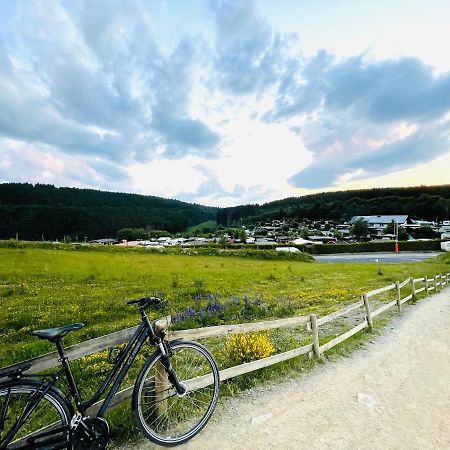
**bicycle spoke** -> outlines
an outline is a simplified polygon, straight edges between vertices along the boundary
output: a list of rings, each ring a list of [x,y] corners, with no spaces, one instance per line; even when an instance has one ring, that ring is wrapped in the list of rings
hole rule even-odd
[[[7,389],[7,394],[5,399],[3,403],[2,404],[1,416],[0,421],[0,431],[1,433],[4,429],[7,411],[10,402],[11,396],[11,388]]]
[[[43,439],[61,439],[61,444],[67,437],[67,429],[62,431],[61,426],[67,426],[70,420],[69,414],[66,410],[53,395],[50,390],[42,398],[40,390],[40,385],[15,382],[11,382],[9,387],[5,388],[0,384],[0,398],[2,427],[0,429],[0,442],[5,440],[10,443],[6,448],[30,448],[26,439],[35,438],[39,443],[39,435]],[[55,429],[55,434],[50,433]],[[3,445],[7,445],[4,441]]]
[[[180,383],[186,387],[187,391],[184,395],[179,395],[167,379],[166,371],[161,371],[161,365],[156,358],[146,370],[145,377],[139,382],[146,388],[141,390],[137,402],[139,423],[148,437],[157,443],[165,445],[181,443],[188,439],[198,432],[206,423],[213,411],[217,401],[218,389],[218,370],[215,361],[204,348],[198,344],[184,341],[173,345],[173,352],[170,358],[171,365]],[[167,395],[169,391],[172,395]]]

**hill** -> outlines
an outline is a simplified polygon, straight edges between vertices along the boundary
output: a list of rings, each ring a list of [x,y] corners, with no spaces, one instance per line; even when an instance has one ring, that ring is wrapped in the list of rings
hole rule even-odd
[[[80,240],[107,237],[115,237],[119,229],[127,227],[166,230],[172,232],[184,231],[189,227],[210,220],[215,220],[216,212],[214,208],[151,196],[62,187],[57,189],[54,185],[6,183],[0,185],[0,239],[14,238],[18,232],[20,239],[40,240],[43,235],[45,240],[62,239],[64,236]]]
[[[224,226],[229,226],[239,223],[253,223],[285,218],[306,219],[347,220],[356,215],[395,214],[407,214],[413,217],[433,220],[446,218],[450,217],[450,185],[442,185],[438,186],[423,186],[399,188],[383,188],[329,192],[288,198],[260,205],[256,204],[222,208],[217,211],[217,222]]]

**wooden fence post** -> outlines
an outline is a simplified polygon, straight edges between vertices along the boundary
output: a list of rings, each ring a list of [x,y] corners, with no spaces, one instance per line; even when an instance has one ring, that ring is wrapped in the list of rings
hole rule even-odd
[[[439,278],[439,275],[437,275],[433,278],[435,279],[435,290],[437,293],[438,289],[438,285],[440,283],[438,282]]]
[[[412,300],[415,300],[416,291],[414,278],[412,276],[411,279],[411,286]]]
[[[167,403],[168,393],[167,389],[169,385],[167,372],[162,364],[159,360],[155,365],[156,372],[154,382],[154,398],[155,406],[154,411],[155,417],[159,417],[163,415],[167,410]]]
[[[424,278],[425,286],[425,290],[427,297],[429,294],[428,278],[428,277],[425,274]]]
[[[320,357],[320,346],[318,330],[317,321],[317,317],[314,313],[310,315],[311,321],[312,334],[313,342],[313,348],[314,354],[317,358]]]
[[[396,288],[396,299],[398,310],[401,315],[402,312],[401,297],[400,282],[398,281],[395,282]]]
[[[372,331],[373,329],[373,322],[369,303],[367,294],[363,294],[363,299],[366,311],[366,318],[368,323],[368,327],[369,331]]]

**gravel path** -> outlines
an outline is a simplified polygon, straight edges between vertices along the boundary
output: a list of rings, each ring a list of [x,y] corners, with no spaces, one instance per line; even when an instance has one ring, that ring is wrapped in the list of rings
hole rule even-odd
[[[179,448],[193,450],[212,449],[384,449],[450,449],[450,288],[433,296],[408,309],[401,318],[394,319],[380,336],[374,338],[365,349],[355,352],[351,357],[324,364],[295,380],[252,390],[222,403],[208,425],[198,436]],[[147,442],[141,442],[122,450],[158,448]]]

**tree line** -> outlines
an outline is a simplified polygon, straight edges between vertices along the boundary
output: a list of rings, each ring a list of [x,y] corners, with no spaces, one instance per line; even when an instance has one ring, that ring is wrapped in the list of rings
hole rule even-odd
[[[287,218],[298,219],[347,221],[357,215],[380,215],[405,214],[415,218],[430,220],[441,220],[450,217],[450,184],[440,186],[425,186],[405,188],[392,188],[357,190],[314,194],[301,197],[293,197],[261,205],[257,204],[239,206],[219,209],[217,213],[217,222],[224,226],[230,226],[238,224],[249,224]]]
[[[0,239],[14,238],[18,235],[20,239],[39,240],[90,240],[99,238],[116,237],[117,231],[123,228],[142,228],[148,231],[155,229],[168,231],[172,233],[183,231],[188,227],[215,218],[217,210],[214,208],[151,196],[121,193],[107,192],[89,189],[63,188],[41,184],[6,183],[0,185]]]

